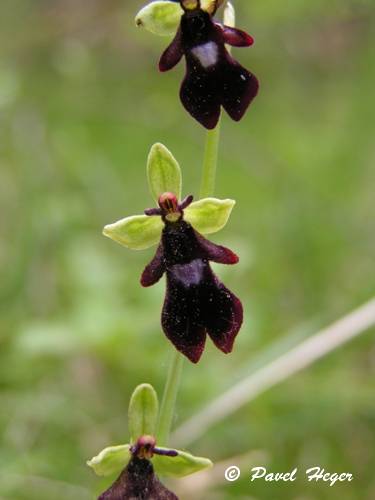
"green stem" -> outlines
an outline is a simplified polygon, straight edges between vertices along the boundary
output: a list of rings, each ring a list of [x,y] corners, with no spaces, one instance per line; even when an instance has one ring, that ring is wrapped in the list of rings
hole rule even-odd
[[[201,185],[200,192],[200,198],[205,198],[213,195],[215,190],[216,175],[220,134],[220,118],[218,124],[215,129],[207,131],[206,142],[204,156]]]
[[[158,430],[157,434],[158,442],[162,445],[166,446],[168,444],[169,436],[173,419],[180,380],[184,359],[182,355],[176,350],[172,355],[167,377],[166,383],[159,415]]]
[[[169,368],[161,406],[159,416],[157,435],[158,441],[161,445],[167,445],[174,415],[176,402],[181,376],[184,359],[182,355],[176,350],[172,356]],[[210,197],[214,195],[217,167],[218,153],[220,137],[220,128],[221,120],[220,118],[218,124],[215,129],[207,132],[204,156],[202,176],[200,192],[200,198]],[[235,13],[232,5],[228,0],[224,14],[224,23],[230,26],[234,26],[235,22]]]
[[[184,359],[182,355],[176,350],[172,356],[169,368],[161,406],[159,416],[157,436],[158,442],[162,445],[167,445],[174,415],[177,396],[181,375]],[[219,140],[220,136],[220,121],[218,126],[213,130],[207,132],[205,151],[203,166],[202,182],[200,196],[201,198],[212,196],[214,192],[217,164]]]

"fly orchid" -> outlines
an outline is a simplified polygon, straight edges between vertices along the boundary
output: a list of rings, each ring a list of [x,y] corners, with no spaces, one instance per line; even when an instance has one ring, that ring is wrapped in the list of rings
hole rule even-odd
[[[159,242],[155,256],[142,272],[141,284],[146,287],[153,285],[165,274],[167,279],[166,293],[161,320],[164,332],[175,348],[196,364],[199,360],[204,350],[207,334],[222,352],[230,353],[243,321],[243,311],[241,302],[218,278],[213,272],[209,261],[224,264],[236,264],[239,258],[229,249],[215,244],[206,239],[201,233],[213,233],[225,226],[235,202],[231,200],[220,200],[213,198],[206,198],[193,203],[193,197],[189,196],[180,202],[181,184],[181,173],[178,164],[169,151],[162,145],[156,143],[151,150],[148,163],[148,175],[151,191],[158,204],[158,208],[147,209],[143,215],[126,218],[104,228],[104,234],[128,248],[143,249]]]
[[[254,41],[252,37],[243,31],[217,22],[213,18],[218,8],[224,2],[221,0],[180,0],[179,2],[165,1],[152,2],[139,12],[136,18],[136,23],[158,33],[164,34],[170,30],[178,18],[179,22],[174,39],[161,56],[159,63],[160,71],[165,72],[176,66],[184,55],[186,62],[186,74],[180,89],[180,99],[186,110],[207,129],[214,129],[218,122],[222,106],[233,120],[239,121],[243,116],[258,92],[259,84],[257,78],[234,59],[226,49],[225,44],[237,47],[250,47]]]

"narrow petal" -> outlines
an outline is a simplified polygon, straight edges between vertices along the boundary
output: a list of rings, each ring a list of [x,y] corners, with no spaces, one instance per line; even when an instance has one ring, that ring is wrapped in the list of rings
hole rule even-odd
[[[217,277],[213,275],[213,280],[207,287],[206,296],[207,298],[204,310],[204,319],[208,334],[217,347],[226,354],[232,352],[234,342],[243,322],[243,310],[242,305],[239,299],[219,281]]]
[[[224,25],[218,25],[222,30],[225,43],[226,43],[232,46],[239,47],[249,47],[254,43],[254,39],[250,35],[245,32],[241,30]]]
[[[160,59],[159,64],[159,71],[164,72],[170,70],[179,63],[183,55],[183,50],[181,40],[181,33],[180,28],[177,32],[175,37],[171,43],[163,53]]]
[[[151,286],[158,282],[164,273],[165,271],[164,255],[162,242],[160,243],[154,257],[151,261],[145,268],[142,274],[140,282],[142,286],[147,287]]]
[[[239,259],[237,255],[229,249],[223,246],[217,245],[210,241],[205,238],[196,231],[196,237],[201,249],[202,253],[202,258],[206,258],[206,259],[217,263],[226,264],[232,265],[238,263]]]
[[[244,68],[227,53],[226,54],[226,64],[223,65],[221,72],[223,86],[222,89],[222,105],[226,111],[233,120],[238,121],[242,118],[251,102],[256,96],[258,92],[259,84],[257,79],[254,75]]]

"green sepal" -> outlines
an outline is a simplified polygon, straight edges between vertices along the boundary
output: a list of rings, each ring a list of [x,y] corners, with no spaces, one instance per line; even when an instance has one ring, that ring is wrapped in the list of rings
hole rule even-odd
[[[183,12],[179,3],[168,1],[153,1],[140,10],[136,16],[135,20],[136,26],[143,27],[152,33],[161,36],[166,36],[175,34],[178,28]]]
[[[134,391],[130,400],[128,412],[128,423],[131,442],[133,445],[141,436],[148,435],[154,436],[156,432],[156,426],[159,408],[158,398],[155,389],[149,384],[140,384]]]
[[[181,197],[182,179],[180,166],[170,151],[162,144],[157,143],[152,146],[148,157],[147,168],[148,181],[151,194],[157,203],[160,196],[162,193],[170,192],[176,195],[179,200]]]
[[[209,234],[214,233],[222,229],[226,225],[236,201],[229,199],[222,200],[214,198],[205,198],[195,202],[194,202],[184,210],[184,219],[188,222],[199,232],[203,234]]]
[[[156,216],[137,215],[135,216],[127,217],[112,224],[106,225],[103,230],[103,234],[120,244],[128,248],[135,250],[141,250],[146,249],[159,242],[163,227],[163,223],[160,216]]]
[[[152,462],[155,470],[160,476],[173,477],[183,477],[203,470],[212,467],[213,465],[209,459],[200,457],[196,457],[184,451],[176,450],[179,454],[175,457],[171,457],[162,455],[154,455]],[[159,449],[165,449],[167,448],[162,448],[158,446]]]
[[[87,461],[87,465],[93,469],[95,473],[99,476],[108,476],[113,474],[118,473],[125,468],[129,461],[131,457],[129,444],[124,444],[126,445],[121,445],[108,447],[102,450],[98,455]]]

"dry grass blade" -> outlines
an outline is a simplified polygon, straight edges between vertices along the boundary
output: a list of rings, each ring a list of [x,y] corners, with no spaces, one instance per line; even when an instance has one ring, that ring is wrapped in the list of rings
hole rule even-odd
[[[268,389],[290,377],[359,335],[375,325],[375,298],[368,302],[326,328],[313,335],[298,345],[238,383],[216,399],[200,412],[184,423],[176,430],[171,441],[177,445],[189,443],[195,440],[205,433],[209,427],[227,417]]]

